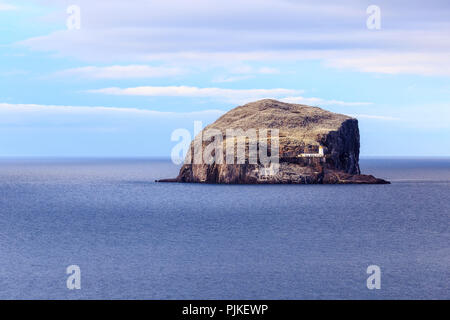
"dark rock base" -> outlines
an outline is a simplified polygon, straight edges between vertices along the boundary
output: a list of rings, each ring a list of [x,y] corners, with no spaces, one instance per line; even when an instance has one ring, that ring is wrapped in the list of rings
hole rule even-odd
[[[218,184],[389,184],[390,182],[375,177],[371,175],[355,174],[347,173],[343,171],[326,168],[320,166],[304,166],[294,163],[281,163],[279,170],[276,174],[267,176],[263,174],[262,166],[245,164],[241,165],[185,165],[181,168],[179,176],[173,179],[168,179],[158,180],[155,182],[203,183]]]

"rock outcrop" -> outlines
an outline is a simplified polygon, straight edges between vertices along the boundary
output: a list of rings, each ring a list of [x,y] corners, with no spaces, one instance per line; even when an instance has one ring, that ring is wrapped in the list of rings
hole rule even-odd
[[[212,124],[206,127],[202,132],[191,144],[192,156],[188,156],[176,179],[159,180],[162,182],[183,182],[206,183],[245,184],[383,184],[390,182],[367,175],[361,175],[359,164],[359,155],[360,141],[358,123],[356,119],[340,114],[333,113],[317,107],[295,104],[291,104],[269,99],[265,99],[237,107],[225,114]],[[205,141],[201,138],[202,134],[209,131],[222,132],[223,140],[219,142],[222,149],[216,149],[211,153],[216,156],[215,152],[223,153],[223,159],[226,159],[226,148],[231,145],[235,153],[232,163],[228,161],[217,161],[211,164],[192,162],[198,149],[195,148],[195,140],[202,146],[202,150],[215,139]],[[272,156],[270,151],[275,144],[272,130],[278,130],[279,155],[275,169],[273,165],[256,163],[250,159],[250,148],[252,144],[257,146],[258,152],[267,144],[269,151],[267,155]],[[231,129],[242,129],[241,141],[245,141],[245,157],[238,159],[237,142],[234,137],[230,138],[226,131]],[[266,128],[273,135],[265,139],[261,134]],[[253,129],[257,129],[258,138],[247,134]]]

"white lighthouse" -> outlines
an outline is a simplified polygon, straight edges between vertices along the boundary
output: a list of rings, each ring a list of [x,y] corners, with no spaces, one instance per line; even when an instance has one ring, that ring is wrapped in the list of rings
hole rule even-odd
[[[319,149],[319,154],[320,156],[324,156],[324,150],[322,146],[320,144]]]
[[[325,157],[324,153],[324,149],[323,146],[319,145],[319,152],[317,153],[311,154],[313,153],[303,153],[298,155],[297,157],[310,158],[321,158]]]

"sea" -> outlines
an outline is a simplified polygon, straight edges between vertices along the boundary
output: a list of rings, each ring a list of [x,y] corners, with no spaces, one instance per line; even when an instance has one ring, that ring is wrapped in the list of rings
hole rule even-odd
[[[362,172],[392,181],[391,185],[229,185],[154,183],[156,179],[176,177],[179,167],[164,159],[85,159],[66,158],[24,159],[2,158],[0,162],[0,299],[450,299],[450,158],[365,158],[360,161]],[[369,266],[377,266],[379,289],[368,286],[368,278],[373,275]],[[68,266],[79,266],[79,273],[73,274]],[[75,274],[79,285],[73,288]]]

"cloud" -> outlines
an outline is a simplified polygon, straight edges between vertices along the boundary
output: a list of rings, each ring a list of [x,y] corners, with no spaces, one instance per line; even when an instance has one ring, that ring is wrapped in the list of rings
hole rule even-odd
[[[293,97],[289,97],[283,98],[280,100],[288,103],[305,104],[310,105],[331,106],[329,105],[338,106],[366,106],[374,104],[370,102],[347,102],[336,100],[327,100],[319,98],[311,97],[309,98],[300,96],[297,96]]]
[[[10,77],[13,76],[22,76],[28,74],[29,72],[25,70],[17,69],[11,69],[13,70],[2,72],[0,72],[0,76]]]
[[[359,114],[355,114],[353,115],[349,115],[351,116],[358,119],[371,119],[376,120],[393,121],[397,121],[402,119],[394,117],[388,116],[375,115]]]
[[[104,157],[113,156],[129,157],[138,156],[169,156],[171,149],[176,143],[170,140],[173,129],[184,128],[192,132],[194,121],[201,121],[205,125],[214,121],[225,112],[220,110],[208,110],[193,112],[168,112],[134,108],[98,107],[52,105],[0,103],[0,155],[17,156],[69,156],[73,157],[88,156]]]
[[[114,65],[112,66],[107,66],[103,67],[91,66],[68,69],[60,71],[54,74],[56,76],[67,76],[72,77],[72,76],[85,78],[98,79],[124,79],[145,78],[168,77],[177,76],[186,73],[186,71],[182,69],[173,67],[159,67],[144,65]]]
[[[386,74],[417,74],[431,76],[450,76],[450,61],[449,56],[450,52],[442,53],[417,53],[411,52],[407,53],[389,52],[365,52],[367,53],[356,56],[349,55],[348,57],[340,56],[326,60],[326,64],[332,67],[344,69],[351,69],[363,72],[368,72]]]
[[[395,74],[406,73],[425,75],[450,75],[449,61],[445,57],[450,55],[449,21],[450,7],[443,0],[419,1],[409,1],[407,6],[400,2],[381,0],[376,4],[381,7],[382,29],[375,31],[366,29],[367,1],[342,1],[338,6],[331,0],[318,1],[307,0],[303,1],[255,0],[243,1],[233,0],[211,2],[204,0],[189,2],[183,0],[165,1],[153,1],[135,0],[131,6],[120,1],[102,0],[95,1],[79,0],[78,4],[82,9],[82,30],[71,31],[63,30],[67,16],[63,7],[60,8],[61,30],[42,36],[28,39],[20,43],[28,48],[91,61],[152,61],[173,62],[183,60],[202,64],[252,61],[268,59],[290,61],[309,59],[322,61],[326,66],[368,72]],[[222,82],[239,81],[243,77],[223,76]],[[59,2],[46,0],[46,4],[51,3],[59,7]]]
[[[38,114],[41,116],[46,115],[97,115],[104,116],[108,115],[113,116],[142,116],[156,118],[154,117],[165,118],[182,118],[187,116],[191,117],[200,116],[221,116],[225,111],[213,109],[209,110],[190,112],[165,112],[145,109],[133,108],[122,108],[98,106],[75,106],[26,104],[20,104],[0,103],[0,113],[3,117],[0,117],[0,124],[6,119],[8,115],[19,114]]]
[[[276,68],[270,67],[261,67],[257,68],[247,65],[242,65],[232,68],[229,72],[229,73],[234,74],[251,75],[260,74],[279,74],[280,70]]]
[[[374,114],[369,111],[367,112],[359,112],[348,115],[366,121],[374,120],[375,121],[386,121],[386,123],[391,122],[396,125],[393,128],[400,130],[403,128],[413,128],[415,129],[410,131],[410,134],[423,134],[425,131],[429,133],[444,130],[450,130],[450,122],[447,120],[450,119],[450,108],[448,103],[427,103],[426,105],[418,104],[396,105],[394,109],[389,105],[377,105],[378,114]],[[445,134],[436,138],[440,140],[446,140]],[[384,110],[382,115],[379,110]],[[375,127],[375,131],[380,128]]]
[[[149,126],[150,124],[156,127],[161,127],[165,123],[165,127],[196,120],[203,120],[208,123],[213,121],[222,115],[225,112],[221,110],[207,110],[191,112],[167,112],[135,108],[124,108],[97,106],[76,106],[25,104],[20,104],[0,103],[0,130],[19,128],[40,128],[44,130],[55,128],[66,129],[70,130],[78,128],[84,130],[89,128],[94,129],[101,128],[110,130],[120,128],[136,129]]]
[[[251,66],[245,65],[240,65],[242,66],[235,67],[228,71],[231,75],[223,76],[218,76],[213,79],[213,82],[220,83],[233,82],[251,79],[259,75],[269,75],[280,74],[281,72],[278,68],[266,67],[255,68]]]
[[[244,75],[242,76],[221,76],[215,77],[212,81],[212,82],[219,83],[225,83],[234,82],[251,79],[255,77],[252,75]]]
[[[142,86],[144,87],[121,88],[115,87],[90,90],[87,92],[94,93],[98,93],[112,95],[139,96],[154,96],[187,97],[197,97],[223,99],[229,101],[234,101],[245,102],[265,98],[275,98],[289,95],[302,93],[302,90],[286,89],[282,88],[268,89],[234,89],[212,88],[204,88],[185,86],[168,86],[164,87],[158,86]]]
[[[273,74],[279,74],[280,72],[281,71],[276,68],[265,67],[259,68],[257,71],[258,74],[272,75]]]
[[[114,87],[90,90],[87,92],[111,95],[136,96],[149,96],[156,97],[160,96],[169,97],[193,97],[212,98],[239,103],[247,103],[250,101],[267,98],[274,98],[285,102],[301,104],[327,106],[369,106],[374,103],[368,102],[348,102],[336,100],[329,100],[313,97],[292,96],[292,94],[301,94],[304,90],[287,89],[283,88],[267,89],[234,89],[212,88],[202,88],[186,86],[169,86],[165,87],[151,86],[123,88]]]
[[[0,1],[0,11],[6,11],[17,10],[18,8],[16,6],[4,3],[1,3]]]

